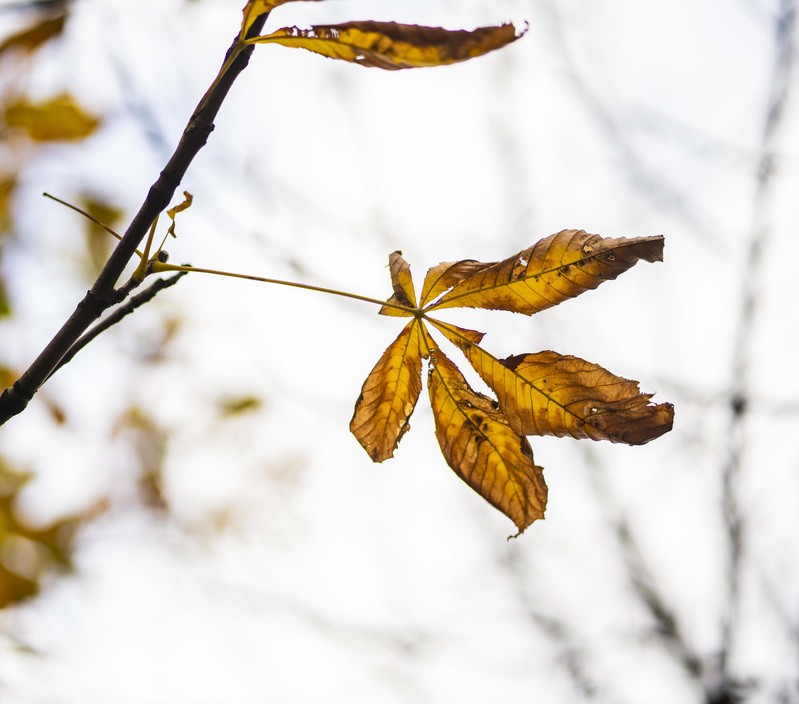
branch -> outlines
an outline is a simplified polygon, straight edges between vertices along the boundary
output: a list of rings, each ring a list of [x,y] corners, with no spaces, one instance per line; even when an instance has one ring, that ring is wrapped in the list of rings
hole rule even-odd
[[[50,375],[51,377],[60,369],[71,361],[77,353],[97,337],[140,307],[151,300],[161,291],[174,285],[189,272],[184,271],[165,279],[159,279],[146,289],[128,300],[105,319],[96,325],[78,339],[64,356]]]
[[[174,153],[156,181],[150,189],[143,203],[94,284],[66,322],[21,377],[0,395],[0,425],[23,411],[44,382],[48,379],[85,332],[104,311],[124,300],[132,286],[119,290],[115,289],[116,284],[157,215],[168,206],[189,167],[215,127],[213,122],[233,83],[249,62],[253,47],[244,45],[237,36],[226,55],[220,72],[194,111]],[[269,13],[265,13],[254,22],[246,36],[250,37],[259,35]]]

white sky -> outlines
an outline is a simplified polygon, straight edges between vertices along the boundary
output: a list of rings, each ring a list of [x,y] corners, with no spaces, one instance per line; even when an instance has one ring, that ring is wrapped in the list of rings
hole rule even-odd
[[[709,660],[717,650],[724,603],[725,538],[720,515],[720,473],[729,445],[726,401],[753,219],[756,164],[773,61],[772,2],[710,0],[661,3],[573,0],[430,1],[342,0],[284,6],[270,18],[271,27],[371,18],[466,27],[512,19],[531,23],[527,36],[505,50],[459,66],[393,73],[367,70],[276,46],[260,47],[223,108],[214,133],[184,182],[196,204],[180,217],[171,259],[388,297],[388,252],[401,248],[417,279],[440,260],[501,259],[560,229],[576,227],[607,236],[666,235],[665,263],[638,266],[611,284],[535,317],[454,312],[449,319],[487,332],[486,347],[499,355],[552,349],[599,363],[677,406],[674,432],[640,449],[533,437],[533,449],[551,487],[547,518],[508,544],[514,526],[453,476],[437,449],[425,392],[394,460],[374,466],[346,429],[361,383],[402,324],[363,304],[244,282],[190,277],[86,351],[54,379],[48,390],[70,413],[68,427],[54,430],[39,405],[0,430],[0,451],[38,473],[27,500],[34,515],[55,516],[110,494],[113,508],[83,534],[76,576],[56,581],[40,601],[0,615],[0,626],[43,654],[40,658],[0,645],[0,702],[11,704],[199,704],[225,702],[473,703],[517,699],[551,702],[700,702],[699,693],[652,630],[652,621],[635,594],[610,527],[623,514],[635,531],[643,559],[696,654]],[[21,367],[39,350],[86,290],[75,260],[82,222],[37,195],[45,189],[69,199],[88,185],[133,212],[161,167],[238,27],[241,1],[86,0],[78,3],[66,36],[29,80],[41,96],[67,88],[109,119],[92,144],[54,150],[27,172],[18,206],[26,219],[8,267],[19,316],[0,327],[0,350]],[[796,342],[793,273],[799,148],[795,99],[776,138],[780,166],[764,218],[770,228],[750,349],[753,399],[739,490],[748,541],[731,671],[758,684],[750,701],[771,702],[784,687],[797,703],[799,549],[794,518],[799,508]],[[118,414],[134,403],[172,431],[164,469],[173,514],[161,522],[135,506],[135,459],[126,443],[108,436]],[[184,322],[165,362],[146,367],[131,358],[175,314]],[[219,419],[216,399],[252,393],[264,397],[263,411],[233,420]],[[567,652],[541,624],[558,622],[596,690],[582,693],[569,675]],[[221,513],[232,517],[224,531],[212,527]]]

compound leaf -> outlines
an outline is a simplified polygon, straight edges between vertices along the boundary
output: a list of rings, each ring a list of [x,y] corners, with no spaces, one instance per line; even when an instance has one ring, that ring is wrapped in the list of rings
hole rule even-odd
[[[509,311],[530,315],[563,302],[618,276],[640,260],[651,262],[662,260],[664,240],[662,236],[634,238],[604,238],[578,230],[564,230],[503,261],[490,263],[460,262],[461,270],[471,271],[469,275],[457,282],[436,301],[426,307],[426,311],[454,307],[465,307]]]
[[[428,271],[422,287],[421,301],[418,305],[409,266],[398,251],[389,256],[393,293],[381,310],[381,314],[414,317],[384,353],[368,377],[357,402],[350,429],[375,462],[389,459],[405,431],[420,392],[422,359],[428,359],[428,389],[439,445],[448,464],[468,485],[515,522],[520,534],[535,520],[543,518],[548,493],[541,468],[535,464],[527,435],[568,436],[636,445],[647,443],[672,429],[674,409],[670,403],[652,404],[651,394],[641,393],[637,382],[619,377],[598,365],[576,357],[546,351],[498,359],[480,347],[484,333],[455,326],[430,317],[430,311],[452,307],[471,307],[533,314],[617,277],[640,260],[653,262],[663,259],[663,237],[605,238],[579,230],[564,230],[501,262],[483,263],[473,260],[441,263]],[[462,351],[476,372],[496,395],[497,400],[475,391],[429,334],[428,323]]]
[[[494,400],[473,390],[458,369],[435,344],[425,333],[425,343],[430,358],[428,389],[436,427],[436,435],[446,461],[459,477],[490,503],[514,521],[521,534],[533,521],[544,517],[547,498],[547,489],[543,476],[543,470],[534,463],[532,450],[527,439],[514,431]]]
[[[420,394],[422,385],[421,377],[422,359],[420,349],[420,322],[416,319],[410,321],[395,340],[385,351],[363,384],[349,428],[375,463],[391,458],[400,440],[409,427],[409,420]]]
[[[365,66],[391,70],[446,65],[471,59],[507,45],[521,37],[512,24],[477,28],[471,31],[374,21],[356,21],[335,25],[319,25],[304,29],[296,27],[284,27],[268,35],[251,39],[248,43],[275,43],[291,47],[302,48],[329,58],[339,59]]]

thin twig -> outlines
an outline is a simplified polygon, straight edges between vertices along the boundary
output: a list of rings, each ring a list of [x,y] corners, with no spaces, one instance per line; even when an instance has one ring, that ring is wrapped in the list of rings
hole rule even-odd
[[[545,634],[557,655],[557,660],[569,676],[572,684],[582,695],[586,701],[596,701],[600,688],[594,681],[587,666],[587,654],[579,645],[570,628],[566,622],[550,613],[543,613],[529,592],[529,581],[524,571],[519,553],[511,540],[506,551],[499,555],[499,562],[509,578],[510,587],[525,617],[533,626]]]
[[[549,16],[553,31],[551,35],[563,59],[566,76],[598,127],[619,155],[619,162],[623,167],[622,171],[632,188],[659,209],[680,216],[693,231],[700,235],[711,245],[721,246],[714,229],[706,223],[702,213],[698,211],[691,199],[681,191],[679,187],[668,182],[662,175],[660,169],[649,165],[630,139],[628,127],[619,120],[608,107],[607,97],[593,88],[592,83],[580,71],[567,45],[559,3],[552,0],[542,6]]]
[[[775,56],[771,75],[769,97],[758,158],[750,238],[743,279],[743,294],[738,320],[738,327],[733,344],[733,373],[729,402],[728,453],[722,469],[723,514],[729,549],[727,569],[727,594],[728,606],[722,626],[719,662],[722,678],[726,677],[739,604],[740,574],[745,547],[743,518],[738,493],[746,446],[746,422],[752,399],[751,376],[753,362],[752,347],[757,320],[761,312],[759,295],[763,280],[765,255],[771,236],[769,221],[770,202],[775,188],[777,168],[775,144],[783,122],[789,97],[794,64],[794,34],[796,26],[796,0],[781,0],[774,27]]]
[[[598,502],[607,518],[607,524],[617,542],[626,573],[633,590],[648,613],[665,648],[683,669],[698,689],[705,689],[705,697],[709,702],[709,693],[703,680],[703,666],[702,659],[685,637],[680,624],[680,618],[658,586],[630,524],[609,488],[595,451],[591,446],[582,446],[583,454],[589,469],[592,486]]]

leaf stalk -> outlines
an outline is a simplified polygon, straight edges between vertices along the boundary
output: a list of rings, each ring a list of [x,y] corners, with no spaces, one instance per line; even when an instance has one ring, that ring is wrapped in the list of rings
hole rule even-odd
[[[175,265],[158,261],[151,261],[150,266],[151,273],[174,272],[199,273],[240,279],[296,288],[311,291],[357,300],[402,311],[413,317],[419,318],[424,317],[423,311],[420,309],[345,291],[285,280],[226,271],[183,265]]]

